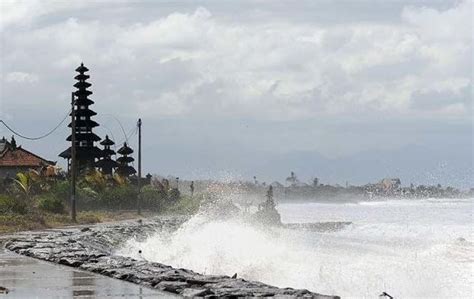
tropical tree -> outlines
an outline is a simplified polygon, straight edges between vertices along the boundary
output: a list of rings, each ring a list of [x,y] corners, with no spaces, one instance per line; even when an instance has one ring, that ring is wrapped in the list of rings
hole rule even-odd
[[[84,180],[87,184],[87,186],[97,191],[101,191],[105,189],[107,185],[107,179],[105,175],[101,172],[97,170],[93,170],[89,172],[84,176]]]
[[[30,195],[33,181],[29,175],[25,173],[20,173],[22,172],[18,173],[17,173],[15,181],[16,185],[18,186],[20,191],[22,192],[25,197],[25,198],[30,199]]]
[[[118,174],[114,174],[113,179],[116,185],[121,186],[123,186],[127,184],[127,182],[126,178],[121,176]]]

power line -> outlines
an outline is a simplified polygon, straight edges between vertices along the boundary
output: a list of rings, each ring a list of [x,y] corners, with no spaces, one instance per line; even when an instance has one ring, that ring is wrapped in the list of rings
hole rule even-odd
[[[134,137],[136,134],[137,136],[137,134],[139,130],[138,126],[137,125],[136,130],[128,137],[130,138]],[[130,144],[129,142],[129,144],[132,148],[136,148],[137,142],[137,140],[136,140],[132,143],[134,144]],[[135,166],[134,162],[136,161],[132,161],[132,166],[135,167]]]
[[[114,120],[118,123],[122,132],[124,137],[121,141],[117,143],[118,138],[117,140],[112,134],[112,139],[115,143],[114,148],[118,145],[119,146],[125,142],[127,142],[128,143],[130,138],[136,135],[138,131],[138,127],[136,124],[127,132],[129,133],[126,132],[124,127],[121,122],[115,115],[108,113],[106,114],[102,114],[102,115],[111,117]],[[113,133],[108,129],[111,134]],[[105,127],[104,125],[101,126]]]
[[[123,144],[125,142],[129,143],[129,139],[137,134],[138,130],[138,127],[137,126],[133,127],[125,137],[125,139],[118,144]]]
[[[109,133],[111,135],[111,139],[114,143],[113,148],[114,146],[114,150],[116,150],[116,148],[117,144],[115,144],[116,140],[113,133],[107,125],[102,124],[101,127],[105,128]]]
[[[126,140],[127,140],[127,135],[123,126],[119,119],[112,114],[102,114],[105,116],[109,116],[113,118],[119,125]]]
[[[15,135],[21,138],[29,140],[39,140],[47,137],[56,131],[64,122],[68,117],[71,111],[71,109],[62,120],[51,130],[45,134],[37,137],[29,137],[17,132],[17,131],[13,129],[6,123],[2,120],[0,120],[0,124],[1,123],[11,132]]]

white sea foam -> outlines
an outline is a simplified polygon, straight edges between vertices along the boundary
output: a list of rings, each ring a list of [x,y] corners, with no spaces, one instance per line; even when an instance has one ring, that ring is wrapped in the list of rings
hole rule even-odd
[[[398,298],[472,298],[474,262],[472,219],[473,200],[446,200],[398,201],[392,200],[384,202],[355,204],[283,204],[278,206],[283,222],[352,221],[353,225],[342,231],[331,233],[321,233],[280,229],[265,229],[237,220],[213,221],[202,215],[194,217],[175,233],[170,235],[157,234],[143,242],[131,241],[118,253],[137,257],[138,248],[142,250],[144,258],[178,267],[189,268],[202,273],[231,275],[235,273],[244,278],[261,281],[275,285],[309,289],[317,292],[340,295],[346,298],[376,298],[383,290]]]

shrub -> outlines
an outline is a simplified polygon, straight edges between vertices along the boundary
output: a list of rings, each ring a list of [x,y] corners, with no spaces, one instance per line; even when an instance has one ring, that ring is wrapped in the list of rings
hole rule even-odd
[[[121,185],[123,186],[118,186],[106,188],[100,195],[100,205],[105,208],[117,210],[118,209],[132,209],[136,208],[137,191],[135,187],[130,185]]]
[[[0,195],[0,213],[11,213],[26,214],[27,212],[27,206],[26,201],[22,200],[22,199],[9,196],[5,195]]]
[[[167,212],[172,213],[190,215],[197,213],[199,209],[200,205],[200,201],[198,197],[182,196],[181,197],[175,204],[174,204],[168,207]]]
[[[77,197],[76,199],[78,208],[81,209],[94,209],[100,207],[101,203],[100,202],[100,195],[90,187],[83,187],[77,189]]]
[[[64,213],[65,209],[64,201],[60,198],[56,197],[53,195],[47,194],[49,195],[44,195],[38,199],[38,205],[40,209],[48,212],[57,213],[59,214]]]
[[[63,201],[67,201],[69,199],[70,193],[70,185],[69,181],[56,181],[52,186],[50,192],[55,195],[54,196],[63,200]]]
[[[97,170],[89,170],[87,174],[83,177],[79,184],[82,187],[88,187],[94,190],[95,191],[99,192],[105,189],[107,184],[107,177],[99,171]]]
[[[167,195],[165,191],[157,189],[150,185],[146,186],[144,186],[141,190],[141,207],[143,208],[147,208],[156,211],[158,211],[162,209],[167,199]]]
[[[169,202],[174,203],[176,203],[180,198],[180,193],[178,189],[174,188],[170,190],[169,190],[168,194],[168,198]]]

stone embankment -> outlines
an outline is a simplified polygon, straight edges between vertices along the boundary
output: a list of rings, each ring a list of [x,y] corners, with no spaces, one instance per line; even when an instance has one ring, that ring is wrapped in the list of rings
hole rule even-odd
[[[221,275],[203,275],[190,270],[168,266],[163,264],[114,255],[114,249],[119,247],[125,241],[131,238],[145,239],[149,235],[161,230],[174,230],[186,220],[183,218],[160,218],[151,220],[118,223],[114,224],[33,232],[17,234],[6,242],[5,247],[16,253],[59,264],[65,265],[154,288],[188,297],[202,297],[206,298],[227,297],[267,297],[272,296],[288,298],[294,297],[317,298],[340,298],[336,296],[328,296],[314,293],[304,289],[280,288],[272,286],[259,282]]]

